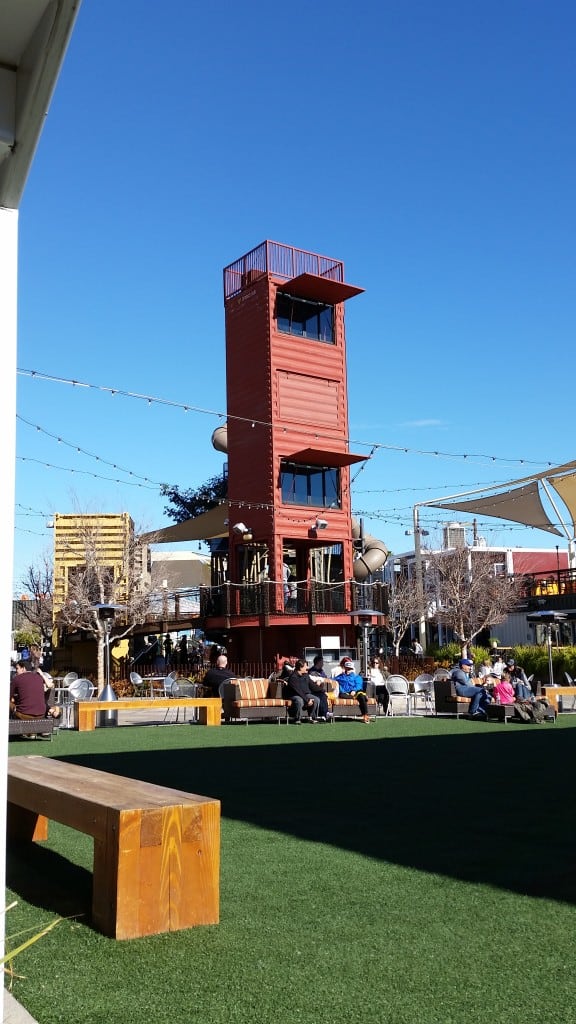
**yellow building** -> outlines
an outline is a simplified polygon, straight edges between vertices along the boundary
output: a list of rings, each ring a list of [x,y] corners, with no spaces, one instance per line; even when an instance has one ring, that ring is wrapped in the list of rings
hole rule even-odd
[[[115,514],[55,514],[54,519],[54,572],[53,595],[54,616],[56,617],[68,598],[70,589],[81,573],[88,584],[94,602],[121,603],[128,595],[135,568],[134,523],[128,513]]]

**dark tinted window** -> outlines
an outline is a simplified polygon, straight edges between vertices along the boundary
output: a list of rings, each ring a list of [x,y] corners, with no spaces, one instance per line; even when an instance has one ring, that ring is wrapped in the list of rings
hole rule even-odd
[[[293,297],[280,291],[277,295],[276,310],[277,327],[279,331],[328,343],[333,343],[333,310],[332,306]]]
[[[335,468],[299,465],[294,463],[283,462],[281,466],[281,479],[282,501],[287,504],[297,504],[323,508],[340,508],[340,470]]]

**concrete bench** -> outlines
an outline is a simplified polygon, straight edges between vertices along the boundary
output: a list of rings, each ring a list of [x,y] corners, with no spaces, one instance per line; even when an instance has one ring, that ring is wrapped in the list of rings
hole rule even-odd
[[[92,923],[99,931],[116,939],[129,939],[201,925],[218,924],[219,916],[220,801],[42,756],[15,756],[8,759],[7,782],[7,839],[46,840],[49,818],[94,837]]]
[[[110,711],[122,712],[123,710],[138,711],[149,709],[195,708],[199,709],[199,723],[210,726],[219,726],[221,722],[222,701],[218,698],[184,698],[134,698],[111,701],[78,701],[74,703],[74,718],[75,728],[81,731],[87,731],[94,730],[96,726],[96,717],[100,711]]]
[[[9,719],[9,737],[14,736],[23,736],[32,735],[45,737],[51,740],[54,730],[58,723],[52,716],[45,718],[23,720],[25,719]]]

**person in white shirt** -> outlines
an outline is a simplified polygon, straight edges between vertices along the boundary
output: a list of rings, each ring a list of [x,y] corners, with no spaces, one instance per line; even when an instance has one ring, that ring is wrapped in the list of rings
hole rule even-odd
[[[383,666],[378,656],[370,658],[367,674],[368,681],[372,684],[377,702],[381,705],[386,715],[390,698],[385,683],[385,676],[390,676],[386,666]]]
[[[500,679],[505,668],[505,664],[499,655],[498,655],[493,663],[492,670]]]
[[[484,678],[490,675],[494,671],[491,660],[489,657],[482,662],[477,672],[477,678]]]

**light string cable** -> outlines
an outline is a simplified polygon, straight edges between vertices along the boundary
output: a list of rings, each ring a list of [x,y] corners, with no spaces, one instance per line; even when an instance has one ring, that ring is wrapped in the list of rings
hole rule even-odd
[[[18,414],[17,419],[39,432],[74,450],[104,465],[109,465],[113,468],[144,481],[151,486],[146,489],[155,489],[163,486],[160,482],[152,481],[147,477],[108,461],[104,457],[83,448],[79,445],[49,431]],[[385,521],[403,523],[407,518],[397,513],[412,513],[412,505],[378,510],[354,510],[354,514],[381,519]],[[416,492],[423,490],[437,490],[437,487],[386,488],[363,490],[355,490],[357,495],[362,494]],[[32,461],[50,468],[54,468],[73,473],[84,473],[98,479],[111,480],[111,478],[74,468],[56,467],[50,463],[45,463],[27,457],[19,456],[20,461]],[[269,509],[275,507],[269,503],[255,503],[248,500],[240,500],[228,503],[239,508],[254,509]],[[479,481],[470,486],[486,486],[497,485],[507,481]],[[299,525],[307,521],[308,517],[290,519],[293,524]],[[140,486],[132,482],[115,479],[111,482],[130,484],[134,486]],[[28,509],[28,511],[38,517],[44,517],[44,513]],[[467,485],[458,483],[444,485],[452,488]],[[359,469],[357,475],[366,467],[367,462],[363,462]],[[374,448],[369,457],[369,460],[374,453]]]
[[[50,375],[40,371],[18,368],[17,373],[22,376],[27,376],[33,379],[90,389],[109,394],[145,402],[150,406],[155,404],[223,419],[232,420],[270,428],[275,425],[269,421],[255,419],[250,417],[228,415],[222,411],[130,391],[118,388]],[[346,443],[380,450],[393,451],[406,454],[422,455],[457,460],[484,460],[489,463],[505,463],[511,465],[529,465],[541,467],[553,467],[555,463],[548,461],[540,461],[476,453],[454,453],[437,450],[417,449],[402,445],[393,445],[378,441],[365,441],[347,437]],[[330,434],[315,431],[312,437],[317,440],[334,440]],[[310,427],[296,428],[292,430],[310,439]]]
[[[125,468],[115,463],[111,462],[96,454],[87,450],[76,444],[67,440],[61,436],[53,433],[41,426],[33,423],[21,415],[17,413],[15,418],[19,421],[31,427],[38,432],[43,434],[55,440],[60,444],[70,448],[75,451],[75,453],[84,455],[94,459],[103,465],[108,466],[120,472],[125,473],[155,487],[161,487],[162,484],[147,477]]]
[[[60,444],[70,448],[77,453],[88,457],[103,465],[109,466],[136,479],[132,480],[124,480],[117,478],[113,478],[75,467],[68,467],[60,466],[27,456],[16,456],[17,461],[34,463],[48,468],[80,475],[86,475],[94,478],[149,490],[158,490],[163,485],[148,478],[109,461],[102,457],[83,448],[77,444],[69,441],[59,435],[55,434],[17,414],[16,419],[37,431],[51,438]],[[141,484],[137,481],[146,481]]]
[[[59,466],[29,457],[17,456],[18,461],[34,463],[48,468],[126,485],[151,490],[161,489],[163,484],[111,462],[99,455],[89,451],[59,435],[55,434],[17,414],[17,419],[39,432],[44,434],[59,443],[104,465],[108,465],[142,481],[146,481],[146,484],[114,478],[76,468]],[[407,523],[412,514],[412,505],[370,511],[353,509],[353,514],[394,524],[401,525]],[[228,502],[229,506],[248,510],[257,509],[268,510],[274,508],[273,504],[240,499]],[[409,491],[434,490],[438,488],[402,488],[357,490],[355,494],[386,493],[397,493]],[[497,530],[536,529],[523,523],[516,526],[501,525],[499,528],[483,522],[479,525],[484,531],[499,532]],[[289,519],[293,524],[298,525],[307,522],[310,516]],[[489,481],[476,483],[474,486],[485,486],[498,485],[501,481]],[[439,527],[444,524],[444,520],[427,521],[427,525]],[[367,459],[360,467],[356,476],[366,467]],[[33,512],[38,518],[45,515],[41,512]],[[26,530],[22,527],[16,527],[22,532],[36,532]],[[373,448],[368,459],[372,457],[376,449]],[[455,484],[445,486],[456,487],[461,485]]]

